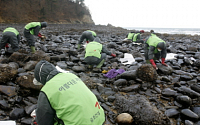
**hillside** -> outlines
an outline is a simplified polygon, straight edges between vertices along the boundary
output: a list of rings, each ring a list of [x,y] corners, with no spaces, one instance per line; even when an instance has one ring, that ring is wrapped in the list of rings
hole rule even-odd
[[[0,11],[0,23],[26,23],[36,21],[45,21],[49,23],[68,23],[77,24],[75,23],[86,24],[84,23],[94,24],[89,11],[83,4],[79,4],[68,0],[33,0],[35,1],[29,0],[0,0],[0,6],[1,4]]]

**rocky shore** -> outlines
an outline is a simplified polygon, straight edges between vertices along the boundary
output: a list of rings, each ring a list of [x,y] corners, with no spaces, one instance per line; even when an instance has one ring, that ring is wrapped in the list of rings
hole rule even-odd
[[[46,35],[47,39],[43,41],[36,37],[36,48],[37,52],[34,54],[30,54],[29,49],[23,36],[23,29],[26,24],[0,24],[0,36],[6,27],[11,26],[17,29],[21,35],[20,51],[10,54],[1,55],[0,60],[0,121],[15,120],[18,125],[30,125],[32,121],[30,114],[36,108],[38,95],[42,86],[36,86],[32,83],[33,79],[34,68],[38,61],[44,59],[54,64],[79,76],[83,81],[97,97],[106,114],[106,120],[105,125],[113,125],[117,124],[118,120],[116,120],[117,116],[122,113],[127,113],[131,115],[133,119],[132,125],[200,125],[200,51],[200,36],[196,35],[172,34],[157,34],[160,38],[166,41],[167,47],[167,52],[177,54],[174,59],[166,60],[169,67],[162,66],[159,62],[156,62],[159,69],[156,72],[151,65],[145,63],[143,45],[134,44],[123,40],[130,31],[119,27],[95,25],[67,24],[49,24],[47,28],[41,33]],[[79,40],[81,33],[88,29],[95,31],[102,42],[102,44],[107,45],[108,50],[117,55],[117,57],[108,56],[101,70],[93,69],[89,69],[84,61],[84,46],[77,52],[77,41]],[[126,71],[111,79],[104,76],[103,70],[108,71],[112,69],[122,69]],[[124,58],[125,53],[132,54],[136,61],[125,65],[121,63],[120,58]],[[144,40],[151,33],[147,32],[141,36]]]

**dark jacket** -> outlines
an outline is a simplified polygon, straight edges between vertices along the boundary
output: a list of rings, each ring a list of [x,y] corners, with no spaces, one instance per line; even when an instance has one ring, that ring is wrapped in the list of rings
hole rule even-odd
[[[20,37],[19,33],[17,36],[14,32],[7,31],[9,32],[4,32],[3,35],[2,39],[0,41],[0,49],[4,49],[6,44],[7,43],[11,44],[11,47],[14,52],[18,51],[19,49]]]
[[[41,92],[39,93],[38,102],[38,106],[36,110],[36,121],[38,124],[39,125],[53,125],[54,123],[54,119],[56,115],[56,113],[54,109],[51,106],[49,102],[45,93]],[[41,60],[36,66],[34,71],[34,75],[36,80],[44,85],[52,78],[59,73],[60,73],[55,67],[55,66],[48,62],[44,60]]]
[[[149,38],[150,36],[151,38],[151,34],[148,38],[147,36],[147,40],[146,38],[144,47],[145,53],[145,59],[148,60],[149,58],[149,60],[154,58],[155,53],[154,52],[156,48],[157,50],[157,48],[153,46],[149,46],[147,43],[147,42]],[[157,53],[157,56],[160,56],[159,59],[161,57],[162,58],[166,58],[167,52],[166,45],[163,46],[162,44],[162,51]],[[154,32],[153,34],[155,34]],[[157,58],[159,57],[155,57]]]

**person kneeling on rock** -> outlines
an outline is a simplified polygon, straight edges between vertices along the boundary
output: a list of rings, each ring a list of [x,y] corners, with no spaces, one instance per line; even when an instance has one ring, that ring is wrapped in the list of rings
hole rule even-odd
[[[24,31],[24,35],[27,41],[28,41],[28,45],[30,46],[32,54],[33,53],[35,53],[35,40],[33,35],[37,35],[39,37],[43,39],[44,38],[46,37],[40,33],[39,32],[40,30],[46,28],[47,26],[47,22],[32,22],[30,23],[29,23],[25,26]]]
[[[36,64],[34,72],[34,77],[35,77],[33,82],[35,85],[39,85],[38,82],[44,85],[41,90],[39,94],[37,107],[36,112],[36,121],[38,125],[58,125],[56,124],[63,125],[102,125],[105,120],[105,116],[103,108],[100,105],[96,97],[80,78],[72,73],[68,72],[63,72],[58,69],[52,64],[45,60],[42,60]]]
[[[20,37],[19,33],[15,28],[9,27],[7,28],[3,31],[3,35],[1,40],[0,43],[0,49],[5,49],[5,51],[7,51],[11,53],[15,52],[19,50]],[[11,48],[9,48],[9,43],[11,46]]]
[[[127,34],[126,36],[127,38],[126,39],[132,42],[137,43],[142,43],[143,45],[144,41],[144,40],[141,39],[141,34],[144,33],[144,30],[139,30],[141,31],[133,31]]]
[[[78,42],[78,48],[77,46],[78,50],[79,50],[83,41],[84,41],[85,38],[87,43],[88,43],[92,41],[93,41],[96,36],[96,33],[95,32],[90,30],[87,30],[83,32],[81,36],[79,41]]]
[[[88,64],[89,64],[89,68],[92,68],[93,65],[97,65],[96,69],[97,68],[101,68],[101,67],[103,64],[106,58],[106,55],[110,55],[114,57],[116,57],[116,55],[111,53],[111,52],[107,50],[107,48],[100,43],[100,39],[97,37],[96,37],[93,42],[88,43],[85,50],[86,54],[85,52],[85,57],[84,61]]]
[[[169,66],[165,63],[165,59],[167,54],[166,45],[165,41],[156,36],[156,35],[152,29],[151,31],[151,35],[146,39],[144,48],[145,52],[145,58],[147,63],[151,63],[155,69],[158,69],[154,61],[155,60],[159,60],[161,57],[162,62],[161,63],[166,66]]]

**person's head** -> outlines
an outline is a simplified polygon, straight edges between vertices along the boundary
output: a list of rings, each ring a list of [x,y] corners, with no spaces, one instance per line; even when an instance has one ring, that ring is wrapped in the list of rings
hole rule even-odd
[[[38,62],[35,67],[34,72],[34,76],[36,80],[44,85],[46,84],[46,82],[50,79],[48,78],[52,78],[53,72],[54,71],[56,70],[57,71],[54,65],[45,60],[42,60]]]
[[[163,42],[161,42],[157,44],[157,50],[160,51],[164,50],[166,47],[165,43]]]
[[[101,43],[101,41],[99,37],[95,37],[95,39],[93,41],[100,43]]]
[[[144,30],[140,30],[140,33],[144,33]]]
[[[154,33],[154,30],[150,30],[150,33]]]
[[[41,28],[43,29],[47,27],[47,22],[41,22]]]

